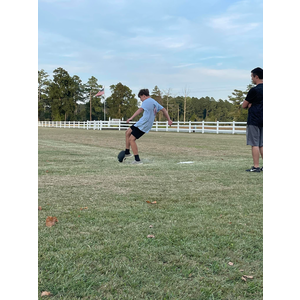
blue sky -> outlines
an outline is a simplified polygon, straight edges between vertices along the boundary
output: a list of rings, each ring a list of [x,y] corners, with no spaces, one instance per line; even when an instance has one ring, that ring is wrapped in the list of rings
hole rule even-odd
[[[162,91],[170,88],[173,95],[183,95],[183,90],[187,88],[190,96],[200,97],[205,96],[226,100],[235,88],[245,90],[250,81],[250,71],[257,66],[263,67],[263,0],[244,0],[240,1],[228,0],[193,1],[169,0],[118,0],[102,1],[80,0],[38,0],[38,69],[43,69],[51,75],[55,68],[61,67],[67,70],[71,76],[78,75],[84,83],[92,76],[96,77],[99,84],[106,86],[106,96],[110,95],[109,85],[120,83],[127,85],[136,95],[141,88],[148,88],[151,92],[156,84]]]

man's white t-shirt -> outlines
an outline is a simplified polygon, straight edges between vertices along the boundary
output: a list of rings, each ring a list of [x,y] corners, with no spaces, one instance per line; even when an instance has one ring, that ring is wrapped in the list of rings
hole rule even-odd
[[[134,126],[139,128],[142,132],[148,133],[152,127],[157,112],[159,112],[162,108],[163,110],[163,106],[158,103],[158,102],[151,98],[148,98],[142,102],[142,107],[144,111],[142,116],[137,123],[134,124]]]

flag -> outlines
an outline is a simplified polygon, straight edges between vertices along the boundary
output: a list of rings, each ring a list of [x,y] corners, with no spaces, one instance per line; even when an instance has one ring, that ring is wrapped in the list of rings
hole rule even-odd
[[[100,91],[94,96],[97,97],[95,96],[100,96],[104,94],[104,88],[102,89],[98,90]]]

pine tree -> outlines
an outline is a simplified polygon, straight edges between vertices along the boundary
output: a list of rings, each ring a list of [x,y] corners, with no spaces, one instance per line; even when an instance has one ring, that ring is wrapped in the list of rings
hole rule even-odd
[[[233,96],[228,96],[230,103],[231,101],[234,107],[233,112],[230,114],[233,116],[233,120],[236,121],[242,122],[247,121],[247,110],[243,110],[241,106],[248,92],[235,89],[232,93]]]
[[[48,91],[47,90],[49,86],[50,82],[49,78],[48,80],[49,75],[42,69],[39,71],[38,72],[38,119],[41,120],[45,120],[46,112],[50,107],[50,105],[49,100],[47,95]]]
[[[104,102],[104,96],[96,97],[95,96],[97,93],[103,86],[98,84],[98,79],[93,76],[90,77],[84,87],[86,106],[86,119],[89,120],[99,120],[104,119],[104,106],[101,102],[102,99]],[[90,111],[90,104],[92,105],[92,109]]]
[[[162,93],[158,87],[157,85],[156,85],[153,90],[150,96],[160,104],[163,106],[164,106],[163,100]],[[162,112],[158,112],[158,113],[155,118],[155,122],[158,118],[158,121],[161,121],[163,116]]]
[[[108,114],[111,118],[116,118],[120,119],[122,118],[127,119],[131,117],[138,108],[138,102],[136,98],[135,99],[135,94],[133,94],[131,89],[125,85],[121,84],[123,83],[118,83],[118,84],[110,86],[111,92],[111,96],[106,99]]]
[[[49,86],[49,97],[51,105],[52,113],[52,120],[61,120],[74,119],[75,103],[73,96],[73,90],[72,85],[74,84],[72,79],[68,72],[60,67],[53,71],[54,75],[53,76],[53,80]]]

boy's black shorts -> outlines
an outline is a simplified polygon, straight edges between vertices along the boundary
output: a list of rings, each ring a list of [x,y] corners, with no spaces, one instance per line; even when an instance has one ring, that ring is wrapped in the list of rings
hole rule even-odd
[[[141,136],[145,134],[146,133],[142,131],[138,128],[133,125],[130,127],[132,129],[132,133],[131,134],[137,139],[139,139]]]

